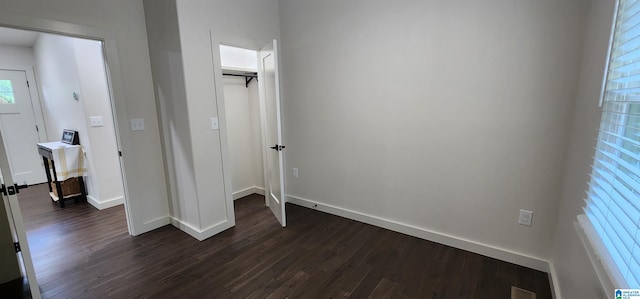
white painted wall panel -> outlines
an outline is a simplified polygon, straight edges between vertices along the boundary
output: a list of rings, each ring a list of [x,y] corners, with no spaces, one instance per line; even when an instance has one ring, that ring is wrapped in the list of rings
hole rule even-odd
[[[87,152],[87,156],[91,161],[94,174],[95,183],[99,196],[92,198],[99,207],[122,204],[124,196],[121,168],[119,162],[118,150],[111,103],[105,69],[102,45],[100,42],[83,39],[73,39],[73,51],[76,61],[78,78],[81,90],[81,99],[84,109],[84,120],[87,130],[87,136],[91,145],[91,152]],[[91,127],[90,116],[102,116],[103,126],[99,127]],[[62,114],[58,114],[54,119],[59,119]]]
[[[241,48],[224,45],[220,45],[220,52],[222,67],[226,69],[228,68],[245,70],[257,72],[257,52],[254,50],[245,49]]]
[[[259,114],[251,113],[255,110],[259,109],[259,104],[257,100],[257,94],[252,95],[251,93],[257,93],[256,87],[257,83],[254,79],[250,84],[252,88],[247,88],[245,84],[245,79],[241,77],[228,77],[224,76],[224,96],[228,129],[228,135],[229,153],[231,160],[232,188],[233,194],[248,188],[257,187],[263,187],[262,180],[262,153],[255,145],[261,141],[259,133],[260,123]],[[256,134],[255,127],[258,127],[258,134]]]
[[[465,1],[284,1],[280,2],[283,67],[287,182],[289,195],[435,232],[525,256],[547,261],[551,256],[558,204],[561,197],[564,164],[574,103],[587,3],[580,1]],[[518,209],[534,210],[532,227],[517,225]],[[299,167],[300,177],[295,180],[290,173],[292,167]]]
[[[24,47],[10,46],[0,45],[0,66],[35,66],[35,58],[33,52],[33,48],[29,47]]]
[[[253,162],[252,160],[253,166],[252,165],[253,172],[253,179],[254,185],[261,188],[265,187],[264,181],[263,162],[262,152],[263,148],[262,143],[262,138],[260,109],[258,85],[254,80],[249,86],[248,90],[249,98],[250,117],[252,121],[250,130],[251,138],[251,143]]]
[[[191,135],[189,130],[188,115],[185,90],[182,57],[179,38],[176,6],[174,0],[166,0],[160,1],[153,0],[145,2],[145,15],[146,19],[151,62],[154,79],[154,86],[156,94],[159,114],[162,126],[162,142],[165,155],[164,163],[167,170],[167,179],[169,183],[170,205],[171,216],[175,220],[195,227],[199,227],[199,219],[191,142]]]

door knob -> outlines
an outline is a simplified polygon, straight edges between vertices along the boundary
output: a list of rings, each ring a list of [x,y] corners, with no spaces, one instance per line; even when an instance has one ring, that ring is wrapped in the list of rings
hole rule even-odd
[[[280,145],[276,144],[275,146],[270,147],[270,148],[275,150],[278,151],[283,151],[281,150],[285,148],[285,146],[284,145]]]

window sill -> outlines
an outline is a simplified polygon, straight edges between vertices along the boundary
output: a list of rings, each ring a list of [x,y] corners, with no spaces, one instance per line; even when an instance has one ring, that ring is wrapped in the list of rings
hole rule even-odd
[[[628,288],[628,286],[620,272],[615,265],[614,262],[590,221],[585,214],[577,215],[577,220],[574,225],[579,237],[582,242],[586,252],[600,282],[605,294],[613,294],[616,288]]]

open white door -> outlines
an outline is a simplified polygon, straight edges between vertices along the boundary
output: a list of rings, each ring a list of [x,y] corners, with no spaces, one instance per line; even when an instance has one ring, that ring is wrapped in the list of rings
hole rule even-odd
[[[23,268],[27,277],[31,292],[32,298],[37,299],[41,298],[33,264],[28,244],[27,237],[17,196],[19,186],[15,184],[9,167],[7,154],[2,134],[0,132],[0,172],[3,174],[2,179],[2,186],[5,192],[0,192],[7,211],[8,218],[12,232],[18,243],[21,250],[20,252],[22,256],[21,260]]]
[[[265,146],[264,153],[266,194],[266,203],[283,227],[286,226],[286,216],[284,196],[284,189],[283,153],[282,151],[285,147],[282,142],[281,109],[281,103],[278,67],[278,59],[277,42],[274,40],[259,51],[259,61],[258,65],[259,73],[259,82],[263,121],[263,146]]]
[[[15,181],[20,183],[35,184],[46,182],[46,177],[41,163],[42,159],[38,153],[36,143],[41,142],[36,124],[35,115],[32,103],[31,95],[27,81],[27,73],[23,70],[14,70],[0,69],[0,129],[5,139],[6,149],[12,176]]]

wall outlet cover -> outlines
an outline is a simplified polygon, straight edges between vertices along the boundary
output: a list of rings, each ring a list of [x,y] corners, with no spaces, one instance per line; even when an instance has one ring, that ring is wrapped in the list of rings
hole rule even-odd
[[[145,129],[144,124],[144,119],[131,119],[131,130],[134,131],[140,131]]]

